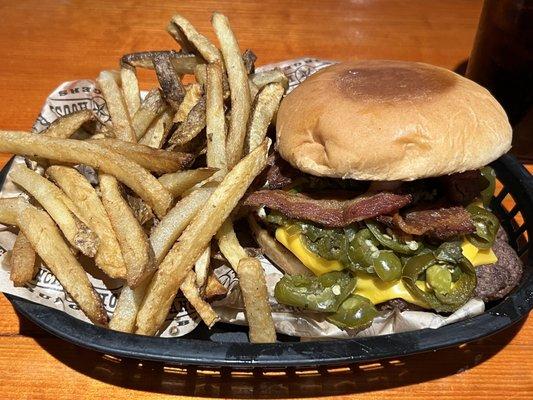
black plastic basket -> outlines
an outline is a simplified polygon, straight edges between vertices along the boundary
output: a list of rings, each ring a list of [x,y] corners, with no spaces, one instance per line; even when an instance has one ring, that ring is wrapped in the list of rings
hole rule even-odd
[[[533,179],[527,170],[511,156],[505,155],[492,164],[503,187],[491,203],[509,236],[510,242],[525,263],[524,273],[519,286],[503,300],[487,305],[487,311],[478,316],[436,329],[426,329],[403,333],[372,337],[337,340],[300,342],[295,338],[284,336],[275,344],[248,344],[245,328],[220,323],[211,331],[202,325],[183,338],[165,338],[141,336],[116,332],[80,321],[62,312],[9,295],[6,295],[20,313],[41,327],[55,335],[77,345],[115,356],[144,360],[158,361],[180,365],[193,365],[205,367],[230,367],[239,369],[260,367],[270,369],[293,367],[313,367],[321,365],[344,365],[355,362],[366,362],[434,350],[466,343],[495,333],[514,324],[524,318],[533,307],[533,254],[530,250],[529,238],[533,235]],[[2,185],[10,165],[8,164],[0,174],[0,185]],[[512,206],[507,210],[502,203],[510,197]]]

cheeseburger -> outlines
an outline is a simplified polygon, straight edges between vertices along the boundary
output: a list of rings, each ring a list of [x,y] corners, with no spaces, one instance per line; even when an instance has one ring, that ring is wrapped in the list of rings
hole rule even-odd
[[[257,222],[276,239],[280,249],[264,253],[275,262],[283,258],[285,276],[276,284],[275,295],[279,303],[324,314],[328,320],[343,329],[364,329],[382,309],[422,309],[451,314],[472,298],[490,301],[502,298],[516,286],[521,276],[522,264],[509,245],[496,217],[489,209],[495,186],[495,172],[487,165],[510,149],[512,132],[504,110],[487,90],[471,81],[445,69],[421,63],[376,60],[336,64],[314,74],[284,98],[277,113],[276,130],[276,155],[272,157],[264,187],[248,195],[244,203],[257,209]],[[287,267],[287,260],[296,265]]]

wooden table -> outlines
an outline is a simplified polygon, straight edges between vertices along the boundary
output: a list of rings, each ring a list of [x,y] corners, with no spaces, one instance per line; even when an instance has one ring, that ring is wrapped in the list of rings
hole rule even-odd
[[[48,0],[12,2],[1,0],[0,47],[3,51],[0,66],[0,128],[29,130],[48,93],[63,81],[96,76],[100,70],[116,67],[120,54],[134,51],[171,48],[174,44],[164,29],[171,15],[178,11],[190,19],[198,29],[214,39],[209,23],[211,10],[219,10],[229,16],[242,48],[254,48],[260,64],[307,55],[329,59],[384,58],[424,61],[453,69],[465,62],[471,49],[482,0],[430,1],[369,0],[349,1],[287,1],[263,0],[259,2],[237,1],[182,1],[120,2],[93,0],[60,2]],[[533,318],[485,340],[455,348],[384,362],[333,371],[322,370],[303,375],[290,373],[266,377],[247,374],[205,373],[191,369],[183,370],[150,363],[137,364],[118,360],[74,346],[53,337],[17,315],[8,301],[0,296],[0,393],[2,398],[62,399],[79,398],[164,398],[168,395],[238,397],[302,397],[332,395],[402,399],[425,398],[533,398]],[[147,88],[156,83],[154,77],[147,73],[141,76],[143,86]],[[9,155],[0,155],[2,166]]]

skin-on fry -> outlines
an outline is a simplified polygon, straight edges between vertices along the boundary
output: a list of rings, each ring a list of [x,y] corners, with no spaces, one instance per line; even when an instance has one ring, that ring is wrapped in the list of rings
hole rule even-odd
[[[94,114],[89,110],[83,110],[78,112],[72,113],[57,119],[41,134],[51,137],[60,138],[70,138],[82,125],[84,123],[92,119]]]
[[[159,181],[172,195],[176,197],[180,196],[195,185],[206,179],[210,178],[214,173],[218,171],[216,168],[199,168],[197,169],[180,171],[163,175],[159,177]]]
[[[121,78],[123,96],[130,118],[135,115],[140,106],[140,98],[139,87],[137,78],[134,67],[122,67],[120,72]]]
[[[200,188],[178,202],[175,206],[159,223],[153,230],[150,236],[150,242],[154,251],[155,259],[155,265],[158,266],[177,239],[201,207],[213,192],[215,188]],[[127,332],[133,332],[138,311],[145,296],[146,290],[151,278],[149,278],[134,289],[126,286],[123,288],[110,324],[111,329]]]
[[[206,125],[207,147],[207,166],[217,168],[224,174],[227,172],[226,153],[226,122],[224,110],[224,105],[222,79],[222,71],[219,65],[215,64],[211,64],[207,66],[206,98]]]
[[[150,237],[150,241],[156,257],[156,264],[160,264],[167,253],[196,214],[213,193],[215,189],[214,187],[206,187],[196,190],[178,202],[160,222],[156,226],[151,233]]]
[[[211,256],[211,247],[209,244],[205,249],[202,254],[195,263],[194,267],[194,271],[196,275],[196,286],[200,289],[204,288],[206,284],[209,271],[210,262]]]
[[[90,320],[97,325],[107,325],[107,315],[100,297],[93,288],[83,268],[76,259],[63,239],[61,233],[46,212],[39,210],[32,206],[28,206],[18,215],[18,224],[22,232],[26,236],[37,253],[76,303]]]
[[[0,131],[0,152],[5,152],[31,156],[37,156],[56,161],[65,163],[84,164],[114,176],[129,187],[152,207],[159,217],[164,216],[171,204],[173,199],[170,193],[146,170],[134,162],[114,151],[102,147],[89,141],[50,138],[42,135],[16,131]]]
[[[137,140],[141,139],[152,122],[165,111],[167,106],[163,98],[159,89],[152,89],[146,96],[142,103],[132,118],[132,125],[136,135]]]
[[[17,226],[17,218],[18,214],[22,209],[28,205],[28,202],[21,197],[14,197],[12,198],[0,198],[0,223],[7,225]]]
[[[109,71],[102,71],[96,81],[106,100],[107,105],[111,118],[115,135],[118,139],[132,142],[136,142],[136,136],[131,123],[131,119],[129,114],[121,91],[117,83],[113,74]]]
[[[126,200],[133,213],[139,224],[143,226],[154,218],[154,214],[152,210],[143,200],[136,196],[128,194],[126,194]]]
[[[71,245],[79,250],[84,254],[90,257],[94,257],[99,246],[99,242],[98,238],[74,213],[74,206],[65,193],[48,180],[32,170],[21,164],[17,164],[11,171],[10,176],[15,183],[23,188],[36,199],[55,221]]]
[[[160,54],[155,56],[153,62],[157,78],[162,90],[165,100],[170,104],[173,109],[177,110],[185,95],[185,90],[179,76],[176,71],[168,55]]]
[[[176,113],[173,121],[176,123],[180,123],[185,121],[191,110],[198,102],[202,95],[202,86],[198,83],[193,83],[186,86],[186,92],[185,96]]]
[[[90,141],[124,156],[150,171],[157,173],[165,173],[174,172],[186,168],[194,159],[194,155],[180,152],[174,152],[157,149],[137,143],[131,143],[113,139],[95,139]]]
[[[13,282],[14,286],[22,286],[33,279],[38,270],[38,266],[36,262],[36,253],[26,236],[21,232],[19,232],[12,249],[10,264],[11,269],[10,274],[10,278]]]
[[[195,309],[206,325],[210,328],[217,322],[221,319],[212,308],[210,304],[204,301],[201,297],[199,293],[198,287],[196,285],[196,275],[194,271],[189,271],[185,279],[180,288],[184,295],[190,303]]]
[[[240,260],[237,271],[240,286],[245,308],[245,312],[249,328],[249,334],[250,342],[255,343],[274,343],[276,340],[276,334],[269,303],[264,271],[258,259],[252,257],[248,257]]]
[[[205,96],[202,96],[192,108],[186,118],[184,122],[180,124],[178,128],[170,138],[168,142],[180,146],[181,146],[189,142],[193,139],[205,128],[206,122],[206,101]]]
[[[294,254],[289,251],[270,235],[267,230],[261,228],[253,216],[249,215],[248,222],[255,239],[266,257],[272,261],[274,265],[281,269],[285,273],[291,275],[296,275],[313,276],[314,274],[306,267],[302,263]]]
[[[170,108],[162,113],[151,125],[143,136],[139,141],[139,144],[145,145],[157,149],[161,149],[168,135],[173,124],[174,113]]]
[[[176,39],[181,46],[185,45],[185,48],[194,49],[209,63],[221,63],[221,55],[219,50],[204,36],[197,31],[189,21],[176,13],[172,18],[169,25],[173,25],[182,32],[184,36],[190,44],[190,46],[183,41],[182,37],[177,37],[173,35],[173,30],[169,30],[169,33]]]
[[[69,167],[61,166],[52,166],[47,169],[46,174],[59,186],[72,202],[78,213],[87,224],[92,231],[98,236],[100,243],[95,258],[96,265],[112,278],[126,278],[126,266],[121,252],[120,247],[105,209],[96,191],[83,175],[74,169]]]
[[[199,84],[203,86],[206,84],[207,78],[207,73],[206,64],[200,64],[195,67],[194,73],[196,80]]]
[[[222,226],[217,233],[216,236],[218,244],[220,250],[224,256],[228,261],[233,269],[238,273],[239,261],[244,258],[249,257],[244,249],[240,244],[237,238],[232,225],[231,220],[226,220]]]
[[[160,328],[166,317],[176,293],[186,276],[209,243],[211,239],[230,214],[254,179],[266,165],[269,142],[265,142],[236,165],[225,177],[182,234],[179,241],[174,245],[161,264],[150,284],[137,318],[137,332],[141,334],[152,335]]]
[[[254,52],[250,49],[246,49],[243,54],[242,57],[245,67],[247,74],[251,74],[255,72],[255,62],[257,59],[257,57]]]
[[[287,76],[283,73],[281,69],[276,68],[272,70],[258,72],[250,75],[250,80],[260,89],[270,83],[280,83],[287,90],[289,85]]]
[[[137,314],[145,294],[146,287],[148,286],[149,280],[148,278],[146,281],[140,284],[137,288],[133,289],[127,286],[123,286],[113,314],[109,323],[109,328],[116,331],[131,333],[134,331]]]
[[[279,106],[282,97],[285,91],[284,87],[278,83],[273,83],[265,86],[261,89],[255,98],[247,128],[247,133],[245,143],[245,154],[247,154],[256,147],[261,144],[266,136],[268,128]]]
[[[249,117],[251,106],[251,97],[248,82],[248,77],[237,41],[230,27],[227,17],[219,13],[214,13],[212,19],[212,23],[215,33],[219,40],[224,61],[227,72],[230,89],[232,111],[231,116],[227,139],[227,165],[229,170],[241,159],[243,152],[244,141],[246,133],[246,125]]]
[[[122,67],[135,67],[147,69],[154,69],[153,61],[156,56],[162,54],[166,54],[170,59],[174,66],[177,74],[193,74],[195,66],[203,62],[201,58],[187,52],[169,50],[171,51],[151,51],[132,53],[124,55],[119,62]]]
[[[219,280],[213,272],[208,275],[204,293],[204,300],[209,301],[216,300],[225,297],[227,294],[228,290]]]
[[[126,264],[126,279],[130,287],[134,288],[144,281],[154,270],[154,253],[147,237],[121,193],[118,181],[110,175],[100,174],[99,179],[102,202],[110,220],[119,243],[124,260]]]

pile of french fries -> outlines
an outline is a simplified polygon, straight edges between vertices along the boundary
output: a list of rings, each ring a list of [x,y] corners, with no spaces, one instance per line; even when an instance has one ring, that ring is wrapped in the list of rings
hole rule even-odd
[[[209,266],[217,247],[238,275],[252,342],[272,342],[276,340],[262,265],[241,246],[234,231],[232,215],[249,186],[266,165],[270,141],[265,135],[288,85],[287,79],[280,70],[254,73],[255,55],[249,49],[242,53],[226,17],[214,12],[211,23],[219,43],[219,49],[179,14],[172,18],[167,29],[180,46],[180,51],[153,51],[124,55],[120,62],[120,71],[102,71],[95,81],[106,100],[111,121],[105,124],[94,122],[95,116],[89,111],[78,112],[58,119],[40,134],[15,131],[0,131],[0,151],[25,156],[27,162],[13,167],[10,178],[29,195],[29,201],[24,197],[0,199],[0,223],[18,227],[19,231],[11,255],[11,278],[15,285],[23,286],[35,276],[41,259],[92,322],[125,332],[154,336],[161,328],[180,289],[209,328],[220,319],[209,302],[227,292]],[[123,279],[125,283],[110,321],[100,298],[93,288],[79,259],[81,255],[92,259],[97,267],[111,278]],[[154,69],[160,85],[141,99],[136,68]],[[98,183],[92,182],[82,173],[89,166],[97,175]]]

